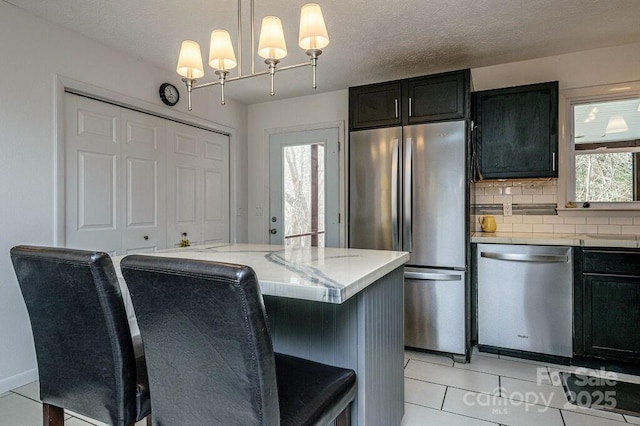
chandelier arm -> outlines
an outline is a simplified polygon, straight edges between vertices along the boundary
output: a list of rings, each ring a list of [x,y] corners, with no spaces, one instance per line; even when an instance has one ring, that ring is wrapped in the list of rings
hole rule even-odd
[[[229,82],[236,81],[264,75],[269,75],[271,71],[267,70],[260,72],[251,74],[228,78],[224,81]],[[291,69],[299,68],[312,65],[311,62],[305,62],[278,68],[278,72],[285,71]],[[203,88],[220,84],[220,81],[214,81],[212,82],[204,83],[192,86],[192,90]]]

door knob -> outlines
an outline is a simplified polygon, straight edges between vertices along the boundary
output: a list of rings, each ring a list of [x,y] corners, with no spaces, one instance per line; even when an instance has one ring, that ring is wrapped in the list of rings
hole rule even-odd
[[[144,240],[148,240],[149,238],[150,237],[146,235],[144,236],[143,237]]]
[[[277,234],[277,229],[273,228],[272,227],[269,231],[271,235]]]

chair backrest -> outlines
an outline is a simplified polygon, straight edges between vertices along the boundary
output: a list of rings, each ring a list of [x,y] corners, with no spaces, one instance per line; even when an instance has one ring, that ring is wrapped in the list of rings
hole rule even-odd
[[[92,418],[115,425],[125,424],[136,418],[136,373],[135,356],[126,314],[114,267],[107,253],[83,251],[70,249],[27,246],[17,246],[11,249],[11,258],[29,315],[34,339],[39,372],[41,400],[45,403],[72,410]]]
[[[256,276],[251,267],[195,260],[138,255],[130,255],[121,260],[120,268],[129,288],[144,347],[148,371],[154,423],[169,425],[279,425],[279,411],[274,356],[262,297]]]

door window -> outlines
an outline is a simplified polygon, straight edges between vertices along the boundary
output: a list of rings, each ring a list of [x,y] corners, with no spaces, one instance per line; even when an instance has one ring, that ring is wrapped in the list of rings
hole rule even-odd
[[[284,158],[283,166],[284,170],[283,190],[285,232],[284,237],[285,246],[310,246],[325,247],[325,222],[324,159],[324,143],[315,143],[305,145],[285,146],[283,154]]]

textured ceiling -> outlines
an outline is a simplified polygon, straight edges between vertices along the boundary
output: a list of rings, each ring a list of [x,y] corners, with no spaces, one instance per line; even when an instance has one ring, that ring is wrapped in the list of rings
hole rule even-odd
[[[331,91],[357,85],[469,67],[477,67],[636,42],[640,42],[640,0],[315,0],[322,6],[331,42],[319,59],[317,91]],[[204,55],[208,53],[208,40],[211,30],[218,28],[228,29],[234,41],[237,33],[237,2],[232,0],[5,0],[29,12],[73,30],[167,70],[174,71],[181,40],[189,38],[199,41]],[[306,0],[255,0],[256,33],[263,15],[277,15],[283,20],[289,55],[282,61],[281,67],[308,60],[297,44],[299,10]],[[314,93],[310,86],[310,67],[276,74],[276,99]],[[227,96],[245,103],[268,102],[268,77],[261,77],[227,85]],[[249,0],[242,0],[244,18],[244,74],[250,72]],[[198,83],[216,80],[212,70],[207,67],[205,77]],[[255,69],[260,72],[266,67],[258,56]]]

